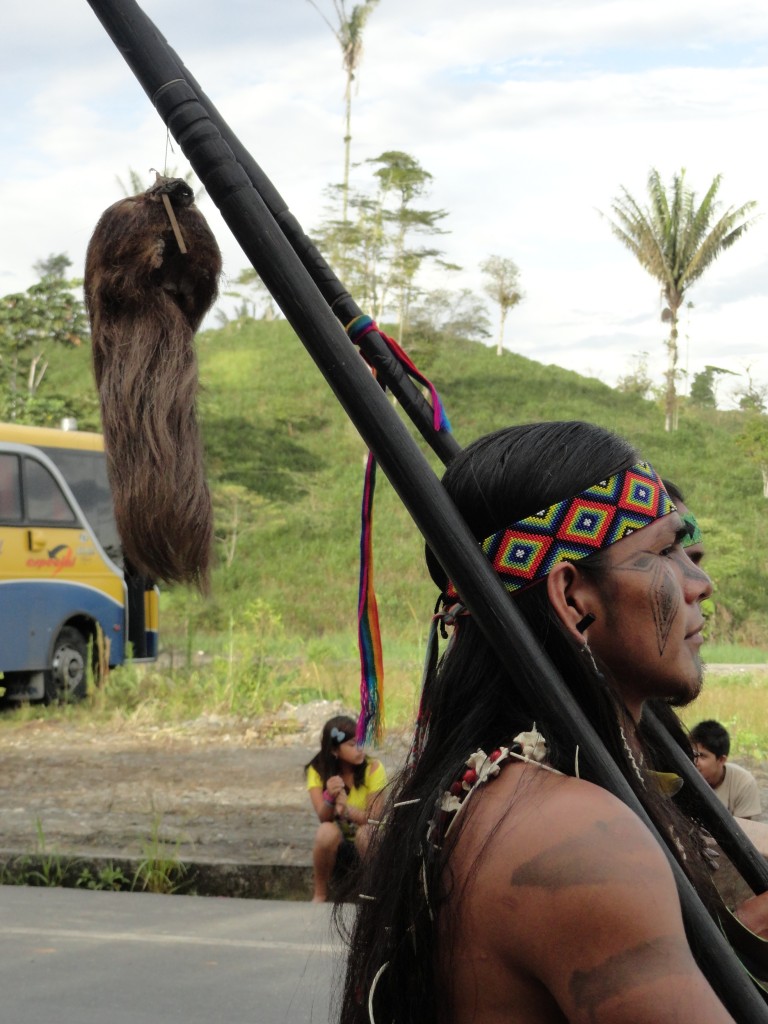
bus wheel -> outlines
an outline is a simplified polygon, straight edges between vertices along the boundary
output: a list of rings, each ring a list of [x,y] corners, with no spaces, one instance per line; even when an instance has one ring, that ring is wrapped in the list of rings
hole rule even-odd
[[[46,703],[62,703],[84,699],[87,691],[87,668],[88,650],[86,638],[75,627],[65,626],[60,630],[54,646],[51,668],[46,675]]]

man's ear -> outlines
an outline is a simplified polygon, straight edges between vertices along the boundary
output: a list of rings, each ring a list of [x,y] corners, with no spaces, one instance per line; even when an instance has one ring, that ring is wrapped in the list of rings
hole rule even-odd
[[[549,601],[561,622],[573,639],[581,646],[584,641],[584,629],[578,628],[585,616],[589,615],[596,616],[598,604],[593,584],[569,561],[561,561],[556,564],[547,576],[547,593]]]

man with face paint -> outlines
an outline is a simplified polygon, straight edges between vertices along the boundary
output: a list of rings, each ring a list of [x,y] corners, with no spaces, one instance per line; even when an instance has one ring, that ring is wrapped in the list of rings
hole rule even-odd
[[[427,552],[429,570],[440,591],[435,622],[449,641],[444,654],[429,656],[409,762],[394,786],[360,884],[339,1024],[481,1024],[678,1024],[689,1019],[724,1024],[732,1020],[691,955],[669,866],[641,819],[601,787],[589,755],[575,743],[571,721],[539,696],[537,669],[522,656],[503,665],[441,565]],[[692,532],[652,468],[628,442],[590,424],[563,422],[513,426],[479,439],[454,457],[442,481],[527,625],[704,901],[717,898],[699,832],[667,795],[640,727],[643,706],[651,698],[688,704],[701,690],[702,602],[711,595],[711,582],[682,546]],[[747,924],[762,933],[761,902]]]

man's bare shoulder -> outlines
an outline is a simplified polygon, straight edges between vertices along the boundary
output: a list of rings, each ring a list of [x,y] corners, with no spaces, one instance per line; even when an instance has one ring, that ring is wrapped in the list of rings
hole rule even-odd
[[[487,787],[471,812],[472,826],[465,831],[471,838],[460,855],[460,860],[479,858],[478,884],[498,889],[513,886],[516,891],[610,884],[612,880],[624,881],[628,869],[637,883],[642,881],[637,872],[672,883],[671,872],[657,841],[633,811],[607,791],[587,781],[554,774],[532,766],[511,766]],[[498,872],[500,862],[507,866],[503,876]]]
[[[640,1024],[689,1020],[692,1005],[710,1022],[730,1020],[698,971],[686,941],[673,876],[663,850],[637,815],[611,794],[583,780],[561,777],[530,766],[513,766],[488,785],[465,822],[453,864],[462,897],[457,906],[462,934],[473,951],[462,963],[462,982],[483,993],[489,1017],[493,1018],[493,1000],[503,1005],[506,985],[519,990],[520,979],[535,978],[554,999],[552,1007],[538,1010],[541,1021],[587,1021],[604,1024],[631,1019]],[[664,1000],[665,1010],[659,1014],[659,1000]],[[633,1017],[624,1016],[631,1005]]]

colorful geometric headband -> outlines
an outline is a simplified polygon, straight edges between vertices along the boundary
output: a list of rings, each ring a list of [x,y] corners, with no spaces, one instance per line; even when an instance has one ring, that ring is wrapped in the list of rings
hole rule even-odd
[[[544,510],[522,519],[495,533],[481,542],[482,551],[491,562],[506,589],[514,594],[545,577],[558,562],[579,560],[611,545],[677,509],[649,463],[641,462],[594,485],[572,498],[561,501]],[[459,597],[450,581],[446,589],[447,598]]]

